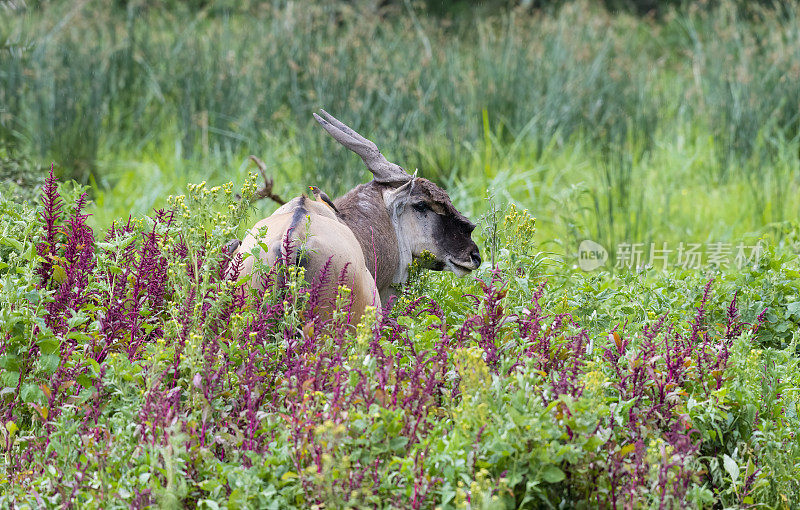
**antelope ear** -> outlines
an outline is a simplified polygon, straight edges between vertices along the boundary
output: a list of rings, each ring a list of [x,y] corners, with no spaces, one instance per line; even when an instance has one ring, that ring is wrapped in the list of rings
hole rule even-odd
[[[404,184],[396,188],[388,190],[383,193],[384,202],[391,216],[394,218],[403,211],[404,208],[410,199],[411,193],[416,182],[416,177],[409,176],[412,177]]]

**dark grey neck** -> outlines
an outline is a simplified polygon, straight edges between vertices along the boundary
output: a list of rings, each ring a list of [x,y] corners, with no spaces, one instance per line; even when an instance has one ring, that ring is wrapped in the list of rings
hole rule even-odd
[[[360,185],[334,201],[340,219],[350,228],[361,245],[366,264],[376,281],[377,286],[382,298],[387,294],[398,271],[399,259],[399,251],[397,238],[383,198],[383,192],[388,186],[371,181]]]

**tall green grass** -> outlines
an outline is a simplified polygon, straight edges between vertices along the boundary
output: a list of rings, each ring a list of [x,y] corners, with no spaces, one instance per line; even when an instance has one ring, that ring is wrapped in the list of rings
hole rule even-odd
[[[550,13],[522,10],[450,18],[429,15],[407,1],[379,11],[371,3],[273,2],[211,3],[204,9],[148,7],[150,3],[111,4],[60,2],[10,9],[0,22],[0,38],[12,43],[0,52],[0,142],[44,162],[54,161],[63,175],[96,184],[95,223],[105,225],[113,218],[150,209],[192,180],[239,181],[248,170],[246,155],[257,154],[266,162],[283,194],[300,193],[313,183],[336,195],[367,178],[357,158],[324,136],[309,114],[322,106],[379,144],[388,157],[448,187],[462,209],[479,216],[488,189],[535,212],[542,237],[571,252],[582,238],[592,238],[610,248],[622,241],[723,241],[785,230],[782,225],[798,218],[800,77],[800,32],[796,7],[775,11],[753,9],[744,17],[732,3],[674,11],[657,21],[607,12],[590,3],[576,2]]]

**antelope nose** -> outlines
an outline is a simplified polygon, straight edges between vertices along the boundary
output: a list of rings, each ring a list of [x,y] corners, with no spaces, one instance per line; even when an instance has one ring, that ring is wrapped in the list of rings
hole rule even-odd
[[[481,262],[481,259],[479,251],[477,247],[476,247],[470,254],[472,262],[473,262],[476,268],[480,266]]]

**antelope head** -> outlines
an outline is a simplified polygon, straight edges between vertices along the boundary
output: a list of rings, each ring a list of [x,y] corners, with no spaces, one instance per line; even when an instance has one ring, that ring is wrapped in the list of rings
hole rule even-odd
[[[424,178],[412,177],[407,183],[384,193],[384,200],[398,238],[401,254],[406,253],[412,258],[417,258],[428,252],[434,257],[428,264],[426,268],[439,271],[448,270],[460,277],[479,267],[481,260],[477,245],[470,237],[476,225],[471,222],[453,206],[446,192],[430,181]]]
[[[373,143],[321,109],[321,116],[315,113],[314,117],[338,142],[359,155],[374,177],[373,181],[359,186],[335,202],[340,217],[354,232],[362,246],[367,264],[372,272],[370,261],[376,259],[374,276],[383,295],[387,285],[405,282],[408,275],[408,266],[413,260],[427,252],[434,257],[426,266],[434,270],[448,270],[461,277],[479,267],[481,259],[477,245],[470,237],[475,225],[456,209],[445,191],[429,180],[411,175],[398,165],[388,161]],[[383,244],[395,246],[375,246],[376,236]]]

